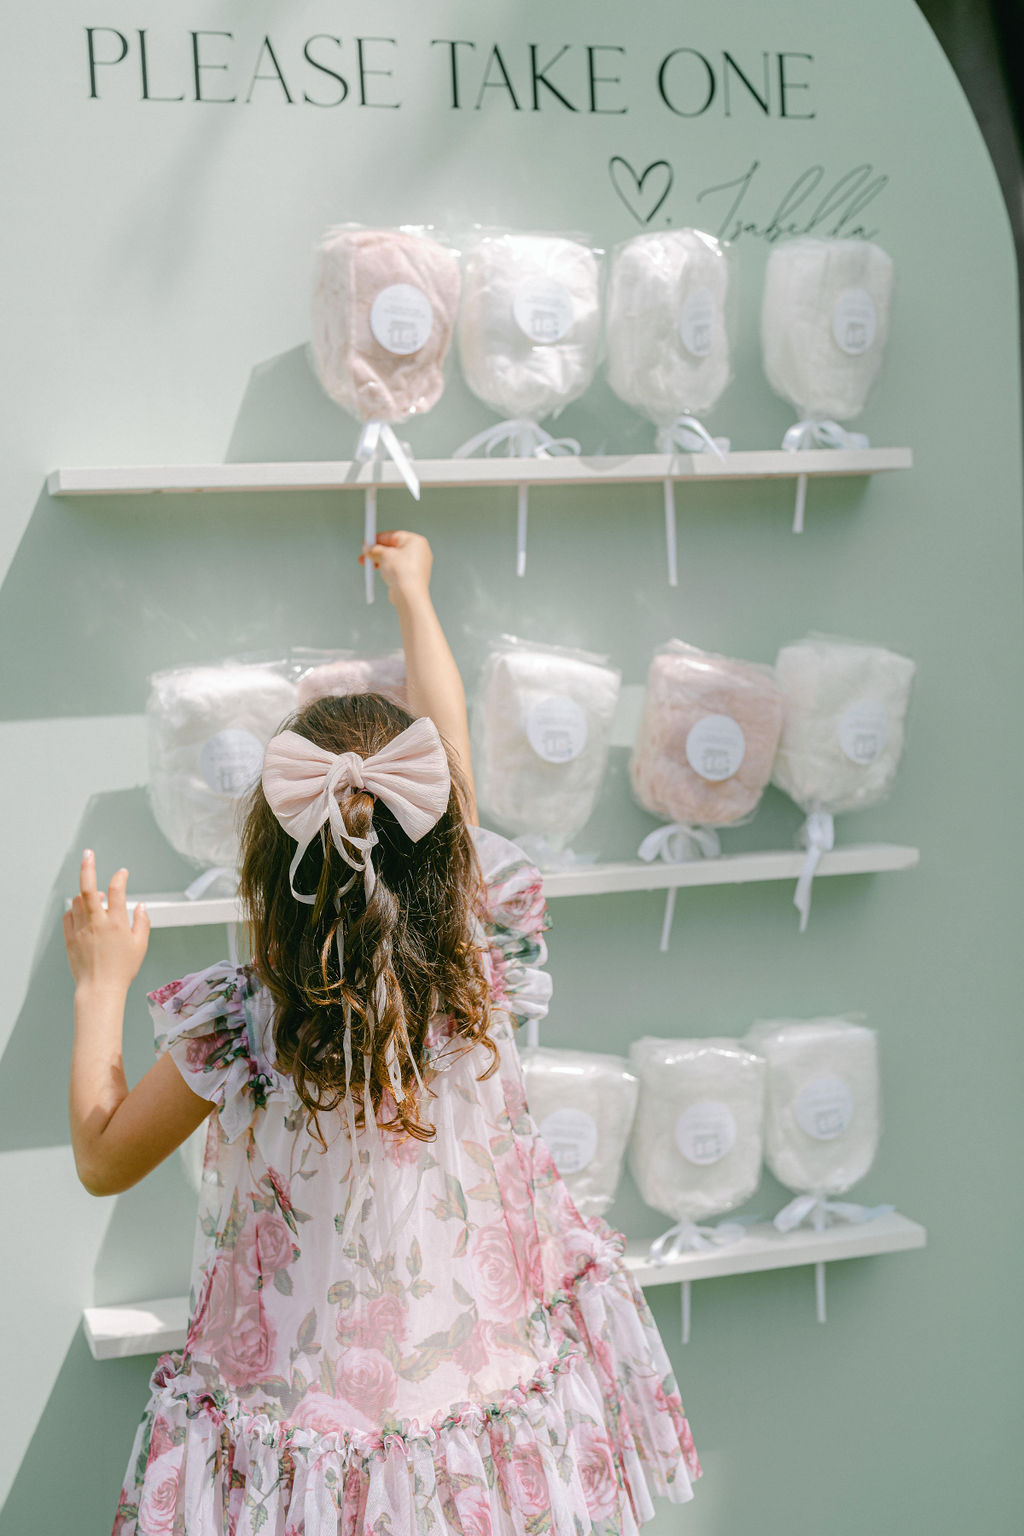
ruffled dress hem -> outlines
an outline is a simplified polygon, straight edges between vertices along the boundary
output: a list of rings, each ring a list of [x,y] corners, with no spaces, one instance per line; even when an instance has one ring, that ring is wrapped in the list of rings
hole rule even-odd
[[[542,1304],[561,1339],[557,1356],[495,1401],[458,1403],[426,1423],[412,1419],[385,1421],[378,1429],[325,1432],[248,1408],[234,1393],[185,1385],[181,1351],[162,1356],[152,1378],[152,1395],[133,1447],[134,1487],[123,1489],[112,1536],[411,1536],[420,1530],[450,1536],[631,1536],[654,1515],[651,1491],[676,1503],[689,1501],[700,1467],[671,1374],[659,1375],[646,1302],[622,1261],[623,1237],[595,1220],[605,1233],[584,1266]]]

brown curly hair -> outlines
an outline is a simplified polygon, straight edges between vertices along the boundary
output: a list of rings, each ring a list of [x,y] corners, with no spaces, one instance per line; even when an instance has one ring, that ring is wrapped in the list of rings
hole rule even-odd
[[[472,923],[481,910],[481,875],[464,813],[465,789],[448,752],[453,784],[448,807],[434,827],[414,844],[386,806],[366,791],[353,791],[340,801],[344,822],[353,839],[377,833],[372,855],[376,884],[367,903],[361,877],[336,901],[353,872],[328,836],[314,839],[297,869],[295,889],[316,893],[314,906],[294,900],[288,875],[296,844],[273,815],[259,783],[251,793],[243,827],[240,895],[250,931],[256,970],[276,1003],[274,1037],[278,1067],[291,1073],[318,1140],[325,1146],[317,1114],[338,1108],[345,1096],[344,1032],[347,1018],[351,1024],[351,1092],[357,1125],[363,1123],[364,1056],[369,1065],[369,1096],[380,1127],[427,1141],[437,1133],[421,1121],[422,1099],[417,1080],[431,1093],[424,1070],[424,1044],[429,1020],[440,1012],[449,1015],[456,1051],[484,1043],[493,1058],[481,1077],[490,1076],[498,1065],[498,1050],[489,1036],[489,991]],[[414,721],[409,713],[382,695],[365,694],[319,699],[283,725],[331,753],[374,754]],[[394,1102],[385,1061],[392,1040],[401,1066],[404,1098]],[[345,969],[340,975],[335,939],[342,924]]]

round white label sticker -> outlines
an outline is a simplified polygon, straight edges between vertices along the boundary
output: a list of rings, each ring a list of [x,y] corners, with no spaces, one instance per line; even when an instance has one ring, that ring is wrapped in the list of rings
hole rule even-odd
[[[250,789],[259,777],[263,766],[264,746],[256,735],[243,729],[229,728],[216,733],[205,741],[200,751],[199,766],[200,774],[213,791],[233,798],[239,798]]]
[[[832,318],[832,330],[835,341],[842,351],[850,355],[858,355],[869,349],[875,339],[877,320],[875,304],[870,294],[862,288],[855,287],[843,290],[836,301]]]
[[[565,763],[577,758],[583,750],[587,739],[587,717],[581,706],[568,696],[549,696],[536,702],[528,712],[526,722],[527,739],[533,751],[546,762]]]
[[[433,310],[428,298],[419,288],[409,284],[394,284],[381,289],[375,297],[370,312],[370,327],[377,342],[388,352],[398,355],[408,355],[417,351],[425,344],[433,329]]]
[[[684,347],[694,356],[702,358],[711,353],[715,340],[715,308],[713,296],[707,288],[700,288],[693,291],[685,301],[680,315],[679,334]]]
[[[797,1096],[794,1105],[794,1113],[799,1127],[809,1136],[816,1140],[831,1140],[841,1135],[847,1128],[852,1117],[853,1103],[851,1092],[843,1080],[834,1076],[823,1076],[807,1083]]]
[[[563,1175],[579,1172],[590,1163],[596,1152],[598,1135],[595,1121],[585,1111],[568,1107],[549,1113],[539,1124],[540,1135],[548,1147],[558,1172]]]
[[[513,315],[518,326],[531,342],[542,345],[556,342],[562,339],[572,326],[574,317],[571,294],[564,285],[554,279],[534,278],[520,283],[513,300]]]
[[[838,737],[841,750],[848,759],[857,764],[866,765],[874,761],[885,747],[888,737],[889,718],[885,706],[878,701],[868,699],[857,702],[845,711],[838,724]]]
[[[724,1102],[712,1100],[700,1100],[690,1105],[677,1119],[675,1129],[675,1142],[680,1153],[689,1162],[699,1166],[711,1165],[725,1157],[733,1148],[736,1138],[736,1125],[732,1112]]]
[[[685,748],[687,759],[692,770],[705,780],[716,782],[729,778],[740,768],[745,752],[745,739],[742,729],[734,719],[726,715],[707,715],[698,721],[688,733]]]

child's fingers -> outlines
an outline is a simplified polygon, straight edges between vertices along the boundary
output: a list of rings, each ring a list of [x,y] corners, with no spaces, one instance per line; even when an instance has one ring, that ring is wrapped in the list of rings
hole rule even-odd
[[[75,926],[73,912],[69,909],[63,914],[62,923],[64,939],[66,946],[69,946],[74,936]]]
[[[377,544],[393,547],[400,547],[410,536],[406,530],[387,530],[377,532]]]
[[[147,908],[141,902],[136,904],[133,915],[131,926],[132,934],[143,950],[147,946],[150,930],[150,920]]]
[[[102,900],[97,889],[95,857],[93,850],[84,850],[80,873],[80,890],[84,906],[89,910],[96,910],[102,905]]]
[[[126,890],[129,871],[124,867],[115,873],[110,882],[107,895],[107,910],[111,915],[119,917],[127,917]]]

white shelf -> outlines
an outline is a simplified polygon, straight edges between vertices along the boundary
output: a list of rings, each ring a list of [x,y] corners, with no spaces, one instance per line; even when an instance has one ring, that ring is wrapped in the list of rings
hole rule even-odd
[[[871,448],[862,450],[743,451],[726,454],[721,460],[713,454],[568,456],[549,459],[496,457],[420,461],[415,466],[423,487],[620,484],[692,479],[711,481],[746,479],[861,475],[912,468],[912,451],[908,448]],[[374,480],[370,463],[333,462],[238,463],[205,465],[123,466],[57,469],[48,476],[47,487],[52,496],[95,496],[224,492],[361,489]],[[378,465],[377,483],[386,487],[403,485],[395,464]]]
[[[653,1264],[648,1257],[650,1242],[632,1241],[627,1244],[625,1262],[641,1286],[645,1287],[814,1264],[924,1248],[927,1236],[925,1227],[893,1211],[860,1224],[839,1223],[820,1234],[803,1227],[782,1235],[770,1223],[751,1225],[745,1237],[730,1245],[690,1253],[662,1265]]]
[[[798,879],[806,856],[802,851],[783,850],[729,855],[678,863],[632,861],[587,865],[543,874],[544,893],[547,898],[657,890],[682,887],[765,882]],[[822,855],[816,877],[900,871],[915,867],[919,860],[919,850],[911,846],[879,844],[845,846]]]
[[[649,864],[638,860],[614,863],[588,864],[542,875],[544,892],[547,899],[687,887],[797,880],[805,858],[801,851],[784,850],[730,855],[676,864],[657,861]],[[189,900],[180,892],[139,895],[128,900],[130,909],[140,900],[146,903],[152,928],[208,926],[240,921],[238,899],[228,896]],[[816,877],[896,872],[914,868],[919,863],[919,850],[908,845],[868,844],[843,846],[823,855]]]
[[[182,1347],[185,1341],[188,1322],[188,1299],[183,1296],[127,1305],[86,1308],[82,1316],[85,1336],[94,1359],[101,1360],[162,1352]]]
[[[729,1247],[691,1254],[662,1266],[654,1266],[647,1257],[649,1242],[629,1242],[624,1261],[642,1287],[646,1287],[904,1251],[926,1246],[926,1228],[894,1212],[860,1225],[839,1224],[820,1234],[804,1229],[781,1235],[769,1224],[751,1227],[746,1237]],[[188,1304],[184,1296],[129,1305],[89,1308],[84,1311],[84,1331],[93,1357],[99,1360],[165,1352],[183,1346],[187,1330]]]

